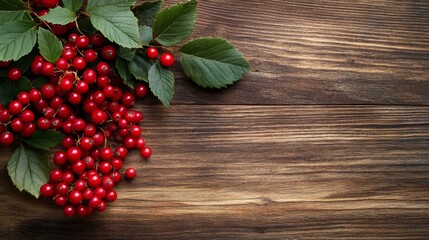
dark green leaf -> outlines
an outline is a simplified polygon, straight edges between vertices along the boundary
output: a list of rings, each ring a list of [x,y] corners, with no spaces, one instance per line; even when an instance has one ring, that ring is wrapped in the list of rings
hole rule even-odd
[[[141,80],[147,82],[148,82],[148,72],[150,68],[153,64],[147,60],[146,56],[142,54],[136,54],[133,59],[132,61],[128,62],[128,67],[131,73],[134,75],[137,80]]]
[[[139,26],[145,25],[146,26],[152,26],[155,18],[161,7],[164,1],[162,0],[158,0],[156,1],[148,2],[144,2],[140,5],[137,6],[133,8],[134,15],[136,16],[138,20]]]
[[[27,71],[30,67],[34,58],[38,53],[39,52],[35,49],[33,49],[33,51],[26,55],[22,57],[17,61],[12,63],[12,66],[15,67],[20,68],[23,73],[27,72]]]
[[[47,131],[37,131],[29,138],[24,138],[22,139],[24,143],[34,149],[47,150],[60,144],[64,137],[65,136],[61,133],[55,130],[49,130]]]
[[[89,12],[91,12],[95,10],[96,9],[104,7],[115,7],[119,9],[120,10],[130,10],[130,7],[137,1],[135,0],[88,0],[88,3],[86,9]]]
[[[40,89],[43,85],[49,82],[49,79],[45,77],[41,76],[33,80],[33,84],[34,88]]]
[[[62,0],[63,3],[65,8],[66,8],[73,11],[73,12],[77,12],[81,7],[83,3],[83,0]]]
[[[127,48],[119,47],[118,51],[118,55],[122,58],[126,60],[130,61],[134,58],[136,51],[136,49],[131,49]]]
[[[106,6],[102,7],[95,8],[90,11],[90,19],[93,26],[97,29],[107,38],[111,41],[116,43],[121,46],[128,48],[137,48],[141,47],[141,44],[138,29],[137,19],[130,10],[122,10],[119,8],[111,6]]]
[[[26,13],[25,11],[0,11],[0,25],[5,23],[7,22],[19,20],[23,19]]]
[[[180,49],[181,55],[181,64],[185,74],[193,80],[197,84],[202,87],[215,88],[219,89],[227,86],[242,78],[244,74],[250,71],[249,63],[244,59],[242,54],[232,45],[223,39],[213,38],[201,38],[192,41],[186,44]]]
[[[163,9],[156,17],[155,21],[153,25],[153,33],[157,42],[165,46],[171,46],[178,43],[191,34],[194,28],[196,13],[197,4],[196,0],[190,0],[189,2],[176,4],[168,8]]]
[[[19,10],[25,10],[26,8],[24,2],[20,0],[0,0],[0,10],[6,10],[10,11]]]
[[[54,24],[65,25],[76,20],[77,16],[76,16],[75,12],[69,9],[58,6],[58,7],[49,10],[49,13],[40,17],[42,19],[46,21]]]
[[[38,31],[38,42],[40,53],[47,61],[54,63],[59,59],[61,55],[63,50],[63,46],[60,40],[51,32],[42,28],[41,27]]]
[[[33,87],[31,83],[27,78],[23,76],[18,81],[14,82],[15,86],[17,90],[16,95],[17,96],[19,92],[21,92],[26,91],[26,92],[30,91]]]
[[[89,18],[85,18],[81,20],[78,20],[78,25],[80,29],[84,33],[88,35],[91,35],[97,31],[92,24]]]
[[[174,78],[173,73],[169,70],[161,66],[159,62],[155,63],[150,69],[148,74],[149,80],[149,86],[153,94],[162,102],[165,107],[169,106],[174,94]]]
[[[123,80],[126,85],[132,88],[134,88],[134,85],[132,80],[132,76],[129,70],[127,65],[127,61],[121,58],[117,58],[116,63],[116,68],[119,74],[119,75]]]
[[[37,25],[37,23],[31,21],[23,20],[8,22],[0,26],[0,61],[16,60],[25,55],[29,53],[33,48],[36,43],[37,39],[37,33],[35,28]]]
[[[21,191],[25,190],[37,198],[39,197],[40,187],[44,184],[48,182],[49,166],[48,159],[48,155],[46,151],[36,151],[28,147],[20,146],[15,151],[9,159],[7,167],[8,173],[12,181],[17,188]]]
[[[17,92],[15,84],[13,82],[6,78],[2,78],[1,80],[0,78],[0,103],[4,105],[6,105],[10,103],[16,96],[16,92]]]

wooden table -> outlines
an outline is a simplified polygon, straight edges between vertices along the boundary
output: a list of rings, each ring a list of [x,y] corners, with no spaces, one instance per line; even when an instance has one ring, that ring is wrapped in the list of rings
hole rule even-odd
[[[175,101],[169,109],[164,109],[151,97],[138,103],[138,108],[145,112],[144,135],[155,153],[149,162],[141,161],[137,153],[133,153],[126,164],[139,167],[139,178],[129,183],[121,183],[118,188],[119,200],[109,206],[107,212],[84,219],[65,219],[60,210],[47,200],[37,200],[16,190],[8,178],[5,168],[10,149],[1,150],[0,201],[0,239],[99,239],[103,238],[114,239],[429,239],[429,2],[425,0],[394,1],[390,0],[339,1],[335,0],[200,0],[197,26],[194,37],[207,35],[225,37],[238,46],[252,64],[253,71],[232,88],[220,91],[200,90],[178,72]]]

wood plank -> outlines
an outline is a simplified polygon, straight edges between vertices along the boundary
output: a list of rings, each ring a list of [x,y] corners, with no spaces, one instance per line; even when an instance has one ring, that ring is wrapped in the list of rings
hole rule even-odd
[[[218,0],[199,1],[198,21],[193,37],[210,36],[227,38],[239,48],[250,61],[253,69],[243,80],[230,89],[219,91],[202,90],[194,86],[182,75],[178,73],[174,104],[343,104],[403,104],[428,105],[429,99],[429,2],[409,0],[400,2],[391,0],[381,1],[364,0],[360,1],[312,0],[272,0],[268,1],[248,0],[223,1]],[[165,1],[170,4],[178,1]]]
[[[139,105],[145,113],[144,135],[155,153],[151,161],[143,162],[135,152],[125,164],[138,167],[140,177],[129,183],[122,183],[118,188],[119,198],[106,212],[87,219],[64,219],[60,210],[47,201],[37,201],[13,188],[3,166],[0,174],[0,239],[50,239],[63,236],[72,237],[124,239],[202,239],[426,239],[429,234],[429,137],[429,107],[383,106],[198,106],[176,105],[168,110],[151,105]],[[2,150],[0,160],[2,166],[6,164],[6,150]]]

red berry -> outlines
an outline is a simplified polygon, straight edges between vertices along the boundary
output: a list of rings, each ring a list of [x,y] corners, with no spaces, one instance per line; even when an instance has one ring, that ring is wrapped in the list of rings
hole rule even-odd
[[[61,182],[62,174],[64,174],[60,171],[62,170],[55,169],[57,170],[52,170],[49,177],[50,181],[50,182],[54,183],[58,183]]]
[[[137,174],[137,173],[136,169],[132,168],[128,168],[127,170],[126,168],[125,177],[130,180],[135,178]]]
[[[131,149],[135,147],[135,143],[136,144],[134,139],[131,137],[126,137],[124,140],[124,145],[127,149]]]
[[[83,94],[87,93],[89,90],[89,86],[87,82],[83,81],[79,81],[76,83],[76,87],[75,90],[80,93]]]
[[[77,205],[81,203],[83,199],[82,193],[80,191],[74,190],[70,192],[68,196],[69,200],[70,203],[74,205]]]
[[[75,189],[83,193],[86,188],[86,182],[84,180],[80,179],[76,181],[75,184]]]
[[[15,81],[19,80],[21,78],[22,74],[21,70],[17,68],[11,68],[8,73],[8,76],[10,80]]]
[[[53,24],[51,27],[52,31],[56,36],[60,36],[66,34],[68,32],[68,28],[67,25],[65,25]]]
[[[110,66],[105,62],[99,62],[96,67],[96,70],[98,74],[103,75],[108,75],[112,74],[112,72]]]
[[[119,158],[113,158],[111,162],[112,167],[116,170],[121,169],[123,164],[123,160]]]
[[[121,100],[122,104],[126,107],[129,108],[134,105],[135,100],[134,96],[130,93],[126,93],[122,96]]]
[[[117,198],[117,192],[115,190],[111,189],[112,190],[107,191],[105,198],[105,201],[110,202],[114,202]]]
[[[144,147],[141,151],[141,153],[142,157],[147,158],[149,158],[150,157],[152,153],[152,149],[148,147]]]
[[[70,33],[68,36],[67,40],[71,43],[75,43],[77,39],[79,36],[75,33]]]
[[[66,206],[65,208],[64,206],[63,212],[66,217],[71,217],[75,214],[75,210],[73,206]]]
[[[82,70],[86,68],[86,60],[85,62],[84,58],[80,57],[75,57],[77,58],[74,58],[72,63],[73,67],[77,70]]]
[[[171,67],[174,63],[175,59],[174,61],[174,56],[172,54],[168,53],[165,53],[161,55],[160,60],[160,64],[165,67]]]
[[[79,93],[74,91],[70,93],[68,97],[69,102],[73,105],[77,105],[81,103],[82,99],[82,95]]]
[[[84,72],[83,76],[83,80],[89,84],[91,84],[95,82],[97,78],[97,74],[95,70],[91,69],[86,69]]]
[[[66,153],[63,151],[57,151],[54,155],[54,162],[55,164],[60,166],[65,165],[65,164],[67,160]]]
[[[49,129],[51,126],[51,121],[45,117],[40,117],[37,122],[37,125],[39,129],[44,131]]]
[[[21,114],[21,118],[24,123],[29,123],[33,121],[34,121],[35,117],[34,113],[30,110],[24,110]]]
[[[28,92],[20,92],[17,97],[17,98],[23,105],[27,105],[30,101],[30,96]]]
[[[104,59],[110,61],[115,59],[117,55],[117,51],[116,48],[111,45],[106,45],[108,46],[104,46],[101,51],[101,54]]]
[[[94,124],[99,125],[105,122],[106,121],[108,116],[104,111],[100,110],[94,110],[91,115],[91,119]]]
[[[99,169],[101,173],[105,175],[106,174],[110,173],[112,169],[112,165],[109,162],[105,161],[103,162],[101,162],[99,166]]]
[[[0,112],[0,122],[3,123],[8,123],[10,119],[11,115],[10,111],[7,109],[1,109]]]
[[[63,58],[67,60],[72,60],[75,56],[75,51],[70,49],[63,49],[62,56],[61,54],[62,58]]]
[[[55,204],[58,206],[64,206],[67,202],[67,201],[66,197],[62,196],[58,195],[60,196],[56,196],[55,199]]]
[[[145,140],[143,138],[140,138],[136,139],[136,148],[140,150],[144,148],[145,146]]]
[[[103,200],[98,207],[97,210],[98,212],[102,212],[105,211],[105,210],[107,206],[105,202]]]
[[[72,172],[76,174],[81,174],[85,169],[85,165],[83,161],[79,160],[75,161],[77,162],[72,163],[71,168]]]
[[[3,132],[0,136],[0,144],[6,146],[11,145],[13,143],[14,139],[14,137],[12,133],[10,132]]]
[[[23,121],[19,118],[14,118],[11,123],[10,126],[12,130],[12,131],[17,132],[21,132],[23,130],[24,126],[24,125]]]
[[[16,100],[15,100],[11,102],[8,107],[9,111],[12,115],[16,115],[20,113],[22,111],[23,107],[22,103],[20,101]]]
[[[131,137],[136,138],[140,137],[140,136],[142,132],[141,128],[140,127],[136,125],[132,125],[130,128],[130,133]]]
[[[73,80],[67,77],[64,77],[60,80],[59,85],[60,89],[63,91],[67,92],[73,89]]]
[[[73,173],[69,172],[64,172],[62,178],[63,183],[69,184],[73,182],[74,178],[74,177]]]
[[[44,7],[49,8],[53,8],[55,7],[59,4],[59,0],[41,0],[41,5]]]
[[[40,188],[40,195],[44,197],[53,197],[54,193],[55,193],[54,188],[51,184],[43,184]]]
[[[81,149],[77,147],[72,147],[68,149],[66,153],[67,157],[68,160],[73,163],[81,159],[82,153]]]
[[[29,92],[30,102],[34,103],[39,101],[41,98],[41,93],[36,89],[31,89]]]
[[[101,152],[101,159],[106,161],[112,159],[114,155],[112,149],[108,147],[106,147],[102,149]]]
[[[53,75],[55,68],[55,67],[52,63],[48,62],[44,62],[42,65],[42,71],[43,75],[48,76],[49,76]]]
[[[60,70],[64,71],[67,70],[68,67],[68,63],[67,59],[63,58],[59,58],[56,62],[56,67]]]
[[[100,34],[96,33],[91,36],[91,42],[93,46],[98,47],[103,45],[105,40],[104,36],[103,36]]]
[[[149,91],[147,86],[142,84],[137,84],[135,88],[135,92],[134,92],[136,97],[141,98],[145,97],[147,95],[148,91]]]
[[[54,97],[55,95],[55,87],[51,84],[44,84],[41,88],[40,92],[42,97],[45,99],[50,99]]]
[[[87,182],[89,187],[93,188],[97,188],[101,183],[101,179],[99,175],[95,174],[89,176]]]
[[[89,38],[87,36],[83,35],[78,37],[77,38],[75,43],[78,48],[83,49],[87,47],[88,47],[88,46],[90,42]]]
[[[128,153],[128,152],[127,148],[123,147],[124,146],[120,146],[116,148],[115,151],[114,156],[118,158],[125,159]]]
[[[33,123],[29,123],[25,125],[23,131],[22,129],[21,136],[24,138],[28,138],[32,136],[35,132],[37,128],[35,124]]]
[[[86,62],[90,63],[95,61],[96,60],[98,56],[97,52],[92,49],[89,49],[84,51],[84,58],[86,61]]]
[[[102,188],[107,191],[112,189],[114,186],[114,182],[112,178],[106,176],[102,178],[101,185]]]
[[[153,47],[149,47],[146,52],[147,57],[150,59],[155,59],[158,57],[158,53],[159,54],[157,49]]]
[[[92,208],[97,208],[101,203],[101,198],[97,195],[93,195],[91,199],[89,200],[88,205]]]
[[[11,61],[0,61],[0,68],[7,68],[11,63]]]

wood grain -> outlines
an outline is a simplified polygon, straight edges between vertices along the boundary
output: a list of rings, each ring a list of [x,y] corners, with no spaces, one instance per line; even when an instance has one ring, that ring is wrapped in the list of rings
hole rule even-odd
[[[429,232],[429,148],[429,107],[339,106],[335,107],[319,106],[194,106],[178,105],[167,110],[153,105],[142,107],[146,117],[143,125],[146,138],[156,153],[150,161],[144,162],[134,153],[127,164],[137,166],[141,176],[130,184],[121,184],[119,191],[120,200],[112,204],[107,212],[87,219],[63,219],[59,210],[46,201],[36,201],[14,190],[4,173],[0,179],[0,192],[8,194],[0,194],[0,216],[8,216],[6,223],[0,225],[0,233],[6,236],[15,236],[19,239],[46,239],[63,235],[123,239],[122,230],[128,239],[178,239],[201,238],[226,239],[381,239],[425,239]]]
[[[422,0],[375,0],[344,1],[324,0],[200,0],[199,4],[198,21],[193,37],[205,36],[226,37],[240,49],[250,61],[253,69],[244,79],[229,89],[218,91],[198,89],[175,68],[177,77],[175,99],[170,109],[163,109],[152,95],[135,106],[145,112],[144,135],[155,154],[149,161],[143,161],[135,151],[124,164],[138,167],[139,177],[133,181],[121,183],[118,188],[119,200],[111,204],[106,212],[84,219],[65,219],[52,202],[33,198],[16,190],[7,176],[6,165],[11,149],[0,148],[0,239],[286,239],[372,239],[429,239],[429,2]],[[179,2],[167,0],[167,5]]]

